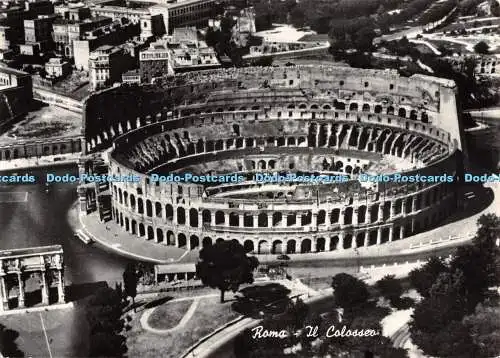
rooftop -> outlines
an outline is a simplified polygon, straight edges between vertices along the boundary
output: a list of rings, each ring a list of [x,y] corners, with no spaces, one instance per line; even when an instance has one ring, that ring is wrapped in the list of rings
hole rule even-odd
[[[0,250],[0,259],[20,257],[21,256],[32,256],[40,254],[59,253],[63,253],[62,245],[52,245],[50,246],[34,247],[17,249],[5,250]]]

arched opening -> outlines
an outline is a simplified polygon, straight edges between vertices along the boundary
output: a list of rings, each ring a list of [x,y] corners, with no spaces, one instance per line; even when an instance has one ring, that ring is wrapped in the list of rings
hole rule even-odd
[[[252,240],[245,240],[244,243],[244,249],[246,253],[253,253],[254,249],[254,244]]]
[[[347,207],[344,214],[344,223],[345,225],[349,225],[352,224],[353,208],[351,207]]]
[[[337,250],[338,248],[339,241],[339,237],[337,236],[333,236],[335,237],[330,238],[330,245],[329,249],[330,251]]]
[[[239,225],[239,215],[236,213],[230,213],[229,216],[229,226],[236,227],[240,226]]]
[[[147,239],[150,240],[154,240],[154,229],[150,226],[148,226],[147,231]]]
[[[348,249],[352,247],[352,240],[353,238],[351,234],[346,234],[343,241],[344,245],[343,246],[344,249]]]
[[[178,236],[178,246],[179,248],[183,248],[186,247],[187,243],[187,240],[185,235],[181,233]]]
[[[189,211],[189,218],[190,226],[193,227],[197,227],[199,226],[198,219],[198,212],[195,208],[191,208]]]
[[[164,241],[163,230],[159,228],[157,228],[157,242],[161,243],[162,242]]]
[[[356,236],[356,246],[359,247],[363,247],[365,242],[364,243],[365,237],[365,233],[358,233]]]
[[[287,254],[292,254],[296,253],[296,241],[294,240],[289,240],[287,243]]]
[[[258,246],[258,254],[268,254],[270,251],[269,245],[267,241],[263,240],[260,240]]]
[[[191,249],[195,249],[195,248],[199,247],[199,239],[196,235],[192,235],[190,238],[190,247]]]
[[[167,220],[169,221],[173,221],[174,212],[173,210],[173,206],[169,204],[166,204],[165,209],[165,215]]]
[[[144,212],[144,210],[142,198],[138,198],[138,202],[137,200],[138,206],[138,212],[139,214],[143,214]]]
[[[272,243],[272,254],[281,254],[282,252],[282,242],[281,240],[277,240]]]
[[[325,239],[321,237],[317,239],[316,244],[316,250],[317,252],[321,252],[325,251]]]
[[[209,237],[205,237],[202,242],[202,246],[204,247],[211,246],[212,244],[212,239]]]
[[[311,240],[309,239],[304,239],[301,243],[301,253],[310,253],[311,251]]]
[[[282,219],[282,214],[280,212],[277,212],[273,213],[272,221],[273,221],[272,225],[275,226],[280,226]]]
[[[185,209],[181,207],[178,207],[177,210],[177,223],[180,225],[184,225],[186,221]]]
[[[266,213],[260,213],[258,216],[258,227],[268,227],[268,218]]]
[[[215,218],[215,224],[217,225],[221,225],[225,224],[225,216],[224,212],[220,211],[216,211]]]
[[[161,203],[157,202],[155,203],[155,207],[156,217],[157,217],[161,218],[162,214],[162,207]]]
[[[404,118],[406,118],[406,109],[404,108],[399,108],[398,112],[398,116]]]
[[[167,234],[167,245],[175,245],[175,236],[173,232],[172,231],[168,231]]]
[[[141,237],[145,236],[145,229],[144,224],[140,223],[139,226],[139,236]]]
[[[148,217],[152,217],[153,216],[152,209],[152,204],[150,200],[146,200],[146,214]]]

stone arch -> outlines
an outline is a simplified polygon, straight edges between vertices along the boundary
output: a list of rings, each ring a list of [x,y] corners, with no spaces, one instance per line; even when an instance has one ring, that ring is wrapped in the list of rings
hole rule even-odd
[[[365,103],[364,102],[362,109],[363,112],[370,112],[371,109],[369,104]]]
[[[147,239],[150,240],[154,240],[154,229],[150,226],[148,226],[147,229]]]
[[[352,224],[353,213],[353,209],[352,207],[348,207],[345,209],[344,216],[344,223],[345,225],[349,225]]]
[[[292,254],[296,253],[296,241],[292,239],[293,240],[288,240],[287,245],[286,253],[288,254]]]
[[[282,214],[279,212],[274,212],[272,218],[272,226],[279,226],[279,225],[282,221]]]
[[[267,254],[270,252],[269,243],[265,240],[260,240],[258,244],[258,254]]]
[[[157,228],[156,232],[157,242],[160,243],[164,241],[163,230],[161,228]]]
[[[356,234],[356,247],[360,247],[364,246],[365,240],[365,233],[363,232]]]
[[[174,233],[172,231],[168,231],[167,234],[167,245],[175,245],[175,241],[176,242]]]
[[[177,224],[182,225],[184,225],[186,222],[186,218],[185,209],[182,207],[178,207],[177,210]]]
[[[162,217],[162,204],[159,202],[155,202],[155,211],[156,217]]]
[[[325,224],[326,220],[326,214],[325,210],[319,210],[317,216],[317,223],[318,225],[322,225]]]
[[[225,213],[221,211],[216,211],[215,216],[215,224],[218,225],[224,225],[225,223]]]
[[[165,207],[165,216],[167,220],[172,221],[174,215],[173,206],[169,204],[166,204]]]
[[[152,204],[150,200],[148,200],[150,199],[146,200],[146,214],[148,217],[152,217],[153,215]]]
[[[316,250],[317,252],[321,252],[325,251],[325,238],[321,237],[316,239]]]
[[[139,236],[141,237],[145,236],[145,228],[143,223],[139,223]]]
[[[400,107],[398,111],[398,116],[404,118],[406,118],[406,109],[402,107]]]
[[[181,234],[178,234],[178,247],[181,248],[186,247],[187,243],[187,241],[186,237],[183,233],[179,233]]]
[[[131,233],[135,235],[136,233],[137,235],[137,222],[134,220],[132,220],[131,223]]]
[[[258,227],[268,227],[268,220],[267,213],[263,212],[258,215]]]
[[[272,244],[272,249],[271,253],[274,254],[280,254],[284,251],[283,250],[282,244],[283,244],[281,240],[274,240]]]
[[[245,250],[246,253],[253,253],[254,251],[254,242],[251,240],[245,240],[243,246]]]
[[[202,246],[204,247],[211,246],[212,244],[212,239],[209,237],[204,237],[202,242]]]
[[[144,211],[143,202],[142,198],[138,198],[137,202],[138,204],[138,213],[140,214],[144,214]]]
[[[239,217],[238,213],[231,212],[229,215],[229,226],[236,227],[240,226],[239,225]]]
[[[352,247],[352,240],[353,238],[351,234],[346,234],[343,241],[343,247],[344,249],[348,249]]]
[[[366,210],[367,210],[366,206],[363,205],[358,208],[358,223],[364,223],[366,219]]]
[[[310,253],[312,249],[311,242],[311,240],[309,239],[303,239],[301,243],[301,253]]]
[[[199,240],[198,236],[194,235],[191,235],[190,240],[190,248],[193,249],[197,247],[199,247]]]
[[[198,219],[198,210],[194,208],[191,208],[189,211],[189,222],[191,227],[197,227],[199,226]]]
[[[351,102],[353,103],[350,103],[349,107],[349,111],[358,111],[358,104],[355,102]]]
[[[335,237],[330,238],[330,245],[329,250],[332,251],[337,250],[338,248],[339,241],[340,241],[338,236],[333,236]]]

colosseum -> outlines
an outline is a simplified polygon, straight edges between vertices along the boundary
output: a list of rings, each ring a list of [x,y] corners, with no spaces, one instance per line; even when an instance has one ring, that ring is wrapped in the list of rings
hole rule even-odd
[[[465,154],[456,101],[455,82],[422,75],[403,77],[393,70],[369,70],[332,66],[287,66],[282,67],[254,67],[205,71],[158,79],[154,84],[137,87],[120,86],[99,92],[87,100],[85,111],[86,153],[109,149],[109,173],[115,175],[140,175],[144,179],[137,183],[116,182],[111,187],[112,218],[124,230],[142,240],[151,240],[158,244],[192,250],[217,241],[236,239],[250,252],[257,254],[298,254],[339,250],[353,250],[358,247],[387,244],[433,228],[448,217],[456,208],[457,182],[361,182],[359,174],[449,175],[457,178],[462,174]],[[151,174],[186,173],[199,174],[238,174],[244,181],[222,183],[168,182],[151,182]],[[306,175],[343,175],[349,180],[337,182],[301,182],[263,183],[252,180],[254,173],[296,173]]]

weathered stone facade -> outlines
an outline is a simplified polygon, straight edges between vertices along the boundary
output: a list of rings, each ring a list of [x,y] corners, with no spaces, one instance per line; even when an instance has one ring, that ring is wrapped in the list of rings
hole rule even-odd
[[[102,92],[87,101],[85,124],[86,150],[91,151],[112,145],[110,173],[116,175],[145,175],[141,183],[115,183],[111,186],[113,219],[128,232],[164,245],[174,245],[188,250],[220,240],[238,239],[250,252],[258,254],[301,253],[341,250],[381,244],[410,236],[436,226],[454,210],[456,199],[456,183],[390,182],[361,185],[356,178],[360,174],[403,173],[407,175],[460,175],[464,152],[455,101],[455,83],[427,76],[400,77],[395,71],[377,71],[328,66],[298,66],[291,67],[206,71],[166,79],[156,86],[143,86],[140,91],[131,91],[124,87]],[[247,181],[237,184],[204,185],[193,183],[151,183],[148,178],[149,173],[194,172],[201,174],[216,173],[296,172],[349,176],[348,182],[331,184],[257,184]]]

